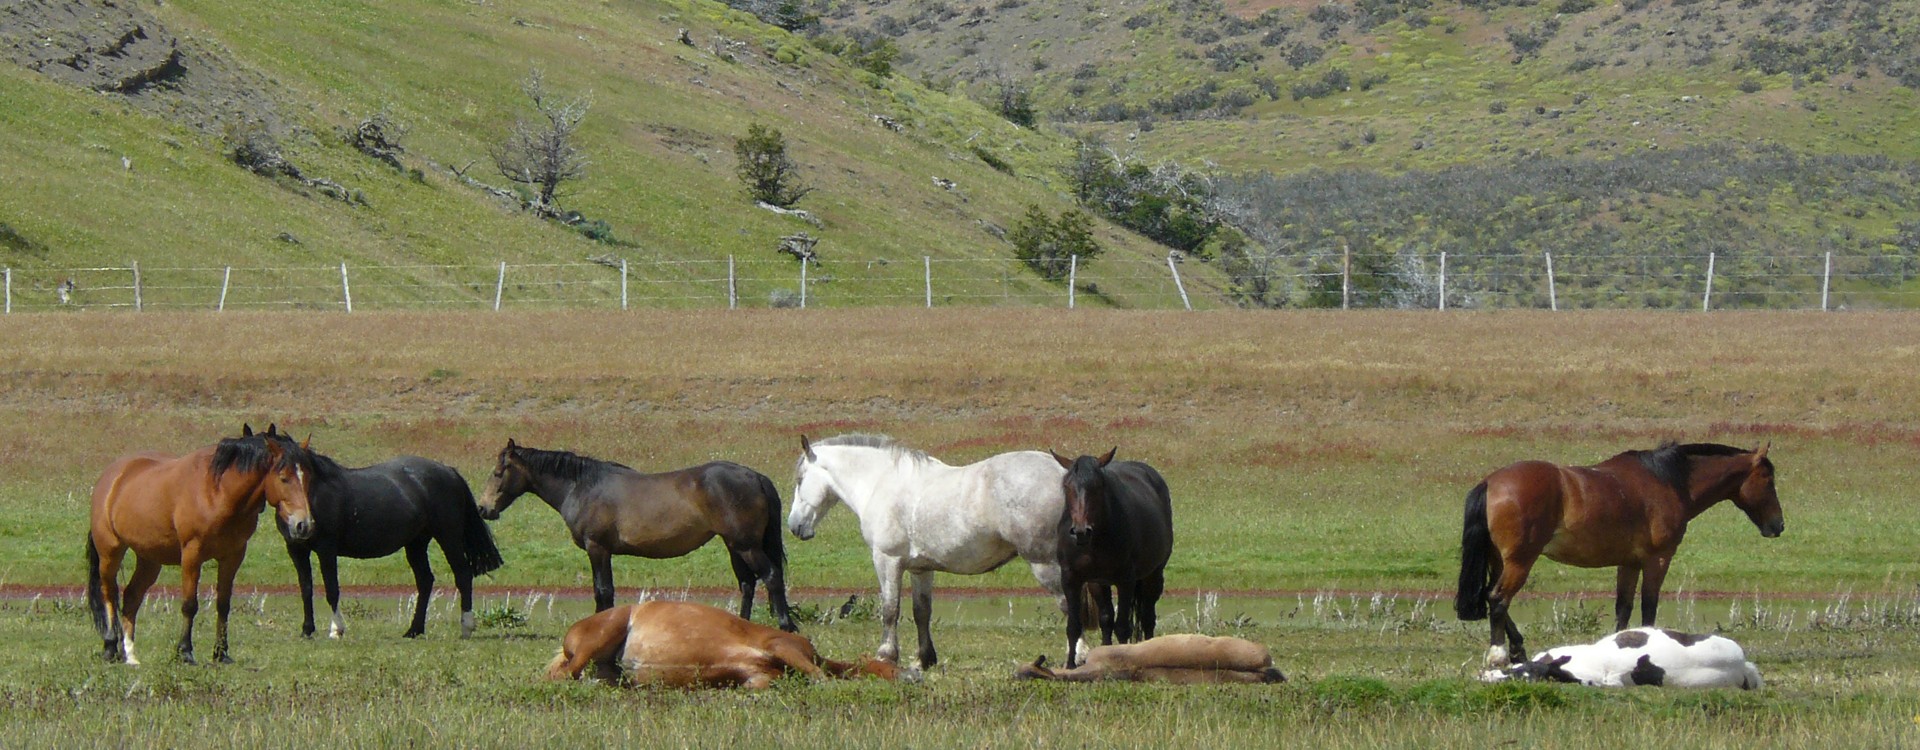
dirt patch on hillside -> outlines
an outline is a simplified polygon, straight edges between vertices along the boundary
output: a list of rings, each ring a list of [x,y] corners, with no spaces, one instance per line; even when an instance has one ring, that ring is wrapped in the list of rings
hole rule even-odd
[[[119,97],[137,108],[212,135],[221,135],[227,127],[243,123],[261,124],[277,134],[285,129],[265,81],[259,75],[175,35],[156,17],[133,3],[109,0],[24,0],[0,4],[0,58],[61,82]]]

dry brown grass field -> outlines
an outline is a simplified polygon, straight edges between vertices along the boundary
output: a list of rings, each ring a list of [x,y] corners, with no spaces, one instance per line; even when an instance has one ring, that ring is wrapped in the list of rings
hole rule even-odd
[[[6,661],[0,686],[35,744],[57,744],[77,729],[93,744],[204,739],[239,745],[269,737],[285,691],[302,685],[321,712],[301,722],[313,744],[348,739],[361,723],[380,725],[362,744],[676,738],[681,745],[760,740],[805,746],[844,736],[884,745],[1126,744],[1129,736],[1193,745],[1284,732],[1326,746],[1483,746],[1489,736],[1536,746],[1590,747],[1596,721],[1622,727],[1620,737],[1679,746],[1814,745],[1849,735],[1880,747],[1915,742],[1919,509],[1909,498],[1920,447],[1920,317],[1893,313],[1161,312],[877,309],[708,312],[93,314],[0,317],[0,585],[57,589],[49,600],[0,602],[0,634],[32,646]],[[1168,622],[1267,641],[1295,683],[1263,693],[1115,688],[1076,692],[1006,683],[1012,664],[1058,647],[1058,620],[1034,599],[1024,565],[971,579],[942,576],[937,591],[977,593],[936,600],[946,666],[915,688],[781,686],[772,697],[621,696],[530,681],[560,631],[584,607],[585,562],[552,512],[529,498],[493,525],[508,565],[480,584],[482,602],[504,626],[471,643],[451,640],[451,614],[438,599],[426,644],[401,643],[394,599],[350,590],[348,641],[302,645],[292,598],[276,593],[294,578],[268,526],[239,577],[243,587],[268,587],[242,606],[236,671],[100,666],[83,608],[61,595],[78,586],[88,487],[102,465],[130,449],[190,450],[240,427],[278,421],[350,466],[409,452],[451,462],[476,484],[507,437],[659,470],[724,457],[758,468],[789,493],[797,436],[885,431],[957,464],[1012,449],[1106,450],[1155,463],[1173,484],[1178,541],[1169,573]],[[1670,576],[1663,625],[1735,633],[1770,677],[1764,696],[1595,695],[1561,688],[1494,690],[1467,681],[1485,634],[1449,616],[1463,493],[1488,471],[1523,457],[1587,463],[1670,439],[1772,445],[1788,530],[1764,541],[1737,511],[1721,507],[1697,519]],[[1592,639],[1604,631],[1601,600],[1613,575],[1542,563],[1515,611],[1536,645]],[[813,541],[786,540],[797,601],[818,612],[874,584],[853,520],[836,510]],[[720,552],[708,548],[674,561],[619,560],[622,599],[642,589],[704,592],[731,582]],[[811,625],[833,654],[870,648],[878,635],[870,620]],[[148,654],[178,633],[169,571],[147,621]],[[349,586],[408,582],[403,561],[343,562]],[[1084,719],[1112,729],[1083,743],[1066,729]],[[1184,718],[1169,723],[1129,712],[1132,706],[1164,706]],[[587,723],[538,729],[560,707]],[[800,725],[775,721],[766,711],[813,714]],[[979,715],[1027,716],[1026,722],[980,724]],[[558,610],[526,592],[561,591]],[[652,718],[629,723],[636,700]]]

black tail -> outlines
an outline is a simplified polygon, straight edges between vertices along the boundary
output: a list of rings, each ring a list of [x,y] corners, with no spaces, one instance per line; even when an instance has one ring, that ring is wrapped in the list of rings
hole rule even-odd
[[[1468,493],[1465,503],[1461,555],[1461,568],[1454,608],[1459,619],[1466,621],[1480,620],[1488,617],[1488,594],[1492,586],[1489,558],[1493,546],[1486,513],[1486,496],[1487,486],[1484,481]]]
[[[97,630],[105,641],[114,639],[105,604],[103,583],[100,573],[100,555],[90,531],[86,539],[85,554],[88,571],[87,600]]]
[[[764,475],[759,475],[761,490],[768,503],[768,518],[763,533],[761,548],[770,558],[775,570],[780,572],[780,578],[784,581],[784,570],[786,559],[784,548],[783,529],[785,518],[783,514],[781,497],[772,480]]]
[[[473,575],[487,574],[501,567],[504,561],[494,542],[487,524],[480,516],[469,486],[462,477],[455,483],[464,495],[458,500],[463,518],[466,556]]]

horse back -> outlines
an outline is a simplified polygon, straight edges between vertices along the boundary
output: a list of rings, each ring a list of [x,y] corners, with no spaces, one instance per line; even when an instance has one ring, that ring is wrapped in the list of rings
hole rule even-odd
[[[166,564],[178,564],[182,534],[195,532],[204,520],[202,509],[211,510],[205,498],[213,492],[210,471],[211,447],[183,456],[151,451],[122,456],[107,467],[96,482],[92,495],[91,527],[96,543],[103,549],[130,548],[144,556]]]
[[[403,456],[366,467],[344,469],[313,484],[308,497],[316,519],[316,540],[289,544],[316,546],[353,558],[375,558],[392,554],[410,542],[444,527],[458,530],[473,499],[470,491],[455,469],[418,456]]]

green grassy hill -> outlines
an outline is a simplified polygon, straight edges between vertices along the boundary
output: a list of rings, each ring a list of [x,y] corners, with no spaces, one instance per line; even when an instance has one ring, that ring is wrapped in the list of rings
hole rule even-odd
[[[580,264],[591,258],[623,258],[647,267],[653,304],[724,305],[724,260],[739,260],[742,305],[764,305],[776,290],[797,288],[798,266],[774,250],[779,237],[803,230],[821,239],[810,305],[921,299],[924,255],[935,259],[936,303],[998,296],[1029,304],[1062,304],[1066,291],[1017,265],[1004,238],[1030,203],[1057,212],[1070,207],[1056,169],[1071,153],[1068,138],[1013,126],[966,99],[858,70],[787,33],[713,2],[327,3],[191,0],[141,8],[144,35],[177,38],[185,74],[136,95],[91,91],[21,65],[0,64],[0,180],[11,187],[0,212],[0,264],[14,268],[16,306],[52,305],[52,287],[74,268],[139,264],[149,269],[147,304],[206,304],[224,266],[235,265],[236,286],[284,285],[303,304],[336,304],[339,264],[381,268],[356,276],[353,293],[360,305],[490,303],[497,264]],[[609,224],[616,244],[597,243],[558,223],[535,219],[460,181],[455,171],[496,186],[509,185],[492,167],[488,151],[528,109],[519,84],[538,67],[552,90],[593,99],[579,139],[591,162],[585,179],[564,188],[561,207]],[[813,192],[798,204],[823,222],[819,228],[754,207],[734,174],[733,141],[756,121],[782,130]],[[1109,252],[1080,276],[1096,303],[1161,307],[1178,303],[1158,246],[1102,224],[1095,233]],[[0,14],[0,40],[20,63],[50,40],[102,47],[88,17],[52,32],[27,28],[56,9],[87,17],[94,3],[35,2]],[[307,177],[337,182],[351,201],[290,179],[256,177],[227,158],[236,132],[266,130]],[[401,171],[348,147],[345,133],[381,111],[406,128]],[[603,296],[608,274],[567,266],[542,272],[557,291],[593,275]],[[1197,267],[1187,275],[1198,304],[1218,304],[1219,276]],[[121,293],[82,278],[80,302],[111,302]],[[897,133],[873,116],[901,123]]]
[[[901,48],[904,69],[930,83],[991,101],[1009,85],[1029,90],[1040,120],[1104,146],[1134,164],[1172,164],[1213,176],[1251,242],[1220,254],[1239,300],[1256,304],[1325,304],[1325,293],[1302,280],[1258,276],[1338,269],[1342,247],[1350,247],[1379,286],[1368,305],[1420,296],[1440,252],[1524,257],[1455,305],[1545,305],[1539,258],[1545,250],[1590,259],[1588,274],[1671,278],[1644,292],[1601,285],[1572,304],[1676,306],[1693,297],[1707,252],[1756,293],[1739,303],[1762,306],[1802,299],[1823,252],[1836,254],[1836,272],[1867,293],[1863,304],[1915,304],[1914,267],[1920,256],[1920,200],[1911,189],[1920,155],[1920,26],[1913,2],[1709,0],[1673,1],[1359,0],[1355,2],[1131,0],[1094,6],[1059,0],[917,0],[910,2],[837,3],[824,16],[840,33],[885,36]]]

